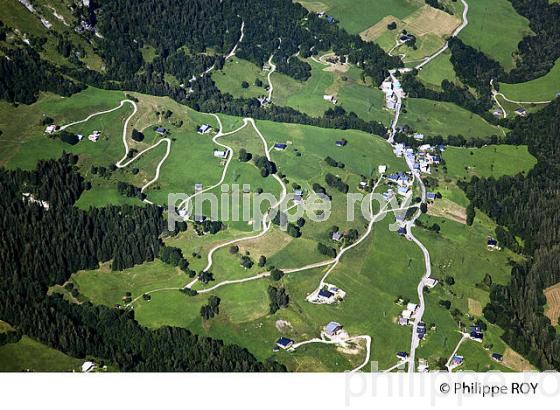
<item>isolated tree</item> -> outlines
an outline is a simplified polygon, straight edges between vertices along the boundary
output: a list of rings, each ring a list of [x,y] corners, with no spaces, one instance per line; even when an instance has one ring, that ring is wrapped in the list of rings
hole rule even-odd
[[[131,138],[136,141],[139,142],[143,141],[144,139],[144,134],[141,132],[135,129],[132,130]]]
[[[475,215],[475,209],[473,204],[471,203],[470,203],[467,208],[466,211],[466,221],[467,225],[471,226],[473,224]]]

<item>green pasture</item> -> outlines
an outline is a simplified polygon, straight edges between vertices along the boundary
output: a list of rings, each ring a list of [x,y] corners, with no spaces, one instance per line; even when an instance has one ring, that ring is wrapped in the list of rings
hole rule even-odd
[[[535,79],[527,82],[515,84],[500,83],[500,90],[508,99],[516,101],[548,101],[553,99],[560,95],[560,58],[550,71]]]
[[[399,126],[407,125],[411,127],[416,131],[431,135],[439,135],[443,136],[456,135],[462,135],[467,139],[475,137],[483,138],[493,135],[502,135],[501,131],[496,127],[486,122],[483,118],[460,107],[452,103],[416,98],[408,98],[405,103],[405,108],[406,112],[402,111],[399,121]]]
[[[517,14],[510,1],[506,0],[478,0],[469,2],[468,20],[469,24],[459,33],[459,38],[467,44],[483,52],[498,62],[508,71],[515,67],[514,58],[517,52],[518,43],[526,36],[532,33],[527,19]]]

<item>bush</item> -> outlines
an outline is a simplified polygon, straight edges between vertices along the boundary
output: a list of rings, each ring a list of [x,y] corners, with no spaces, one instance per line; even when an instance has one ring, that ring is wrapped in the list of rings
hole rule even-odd
[[[144,140],[144,134],[141,132],[133,128],[131,138],[135,141],[140,142]]]
[[[272,280],[277,281],[281,279],[284,275],[284,273],[282,270],[275,268],[274,267],[271,271],[271,276]]]

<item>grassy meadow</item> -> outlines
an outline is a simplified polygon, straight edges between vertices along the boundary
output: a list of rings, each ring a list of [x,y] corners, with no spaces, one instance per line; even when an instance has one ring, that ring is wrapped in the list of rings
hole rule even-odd
[[[478,137],[481,138],[493,135],[501,135],[501,131],[496,127],[486,122],[483,118],[452,103],[416,98],[410,98],[405,101],[405,108],[406,112],[402,111],[399,120],[399,125],[408,125],[416,131],[429,135],[439,135],[443,136],[456,135],[462,135],[466,138]]]
[[[309,10],[317,12],[324,11],[339,21],[339,25],[351,33],[357,34],[374,25],[380,20],[387,16],[393,16],[401,19],[411,14],[422,6],[425,2],[418,0],[377,0],[374,5],[368,0],[323,0],[319,1],[297,1]]]
[[[10,343],[0,347],[0,372],[20,372],[24,371],[43,372],[65,372],[80,371],[84,360],[71,357],[61,352],[51,348],[26,336],[22,336],[21,340],[15,343]]]
[[[467,44],[483,52],[498,62],[508,71],[514,67],[514,57],[517,52],[518,43],[526,36],[532,33],[529,27],[529,22],[526,18],[519,15],[508,0],[479,0],[469,3],[468,15],[469,25],[460,32],[459,38]]]
[[[441,54],[421,69],[417,77],[428,86],[432,88],[439,89],[441,88],[441,81],[446,80],[455,83],[459,80],[458,79],[450,60],[451,56],[451,52],[447,51]]]
[[[516,101],[548,101],[553,99],[560,95],[560,59],[558,59],[550,71],[542,76],[528,82],[515,84],[500,83],[500,91],[509,99]]]

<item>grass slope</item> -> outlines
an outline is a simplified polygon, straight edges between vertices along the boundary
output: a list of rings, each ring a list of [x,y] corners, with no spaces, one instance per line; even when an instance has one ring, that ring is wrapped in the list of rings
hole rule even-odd
[[[518,44],[525,36],[530,34],[529,21],[525,18],[517,14],[509,0],[478,0],[469,2],[469,25],[461,31],[459,38],[469,45],[478,49],[499,62],[509,72],[515,65],[513,57],[516,53]]]
[[[399,121],[399,125],[410,125],[414,130],[430,135],[440,135],[444,136],[455,135],[462,135],[466,138],[477,137],[486,137],[492,135],[501,135],[500,130],[496,127],[491,125],[479,116],[464,109],[452,103],[434,101],[425,99],[413,98],[406,99],[406,113],[401,111],[401,115]]]
[[[71,357],[61,352],[51,348],[24,335],[20,341],[0,346],[0,372],[17,372],[24,371],[47,372],[59,372],[80,371],[83,360]]]
[[[351,33],[357,34],[371,26],[375,25],[378,21],[387,16],[391,15],[401,19],[412,13],[425,3],[419,0],[377,0],[374,5],[368,0],[322,0],[320,1],[297,1],[305,7],[312,11],[325,11],[340,21],[339,25]]]
[[[536,164],[537,160],[528,151],[527,146],[496,145],[498,146],[486,146],[478,149],[474,148],[472,149],[452,147],[447,148],[444,155],[448,172],[447,175],[456,179],[470,179],[471,176],[488,177],[498,178],[504,175],[514,175],[519,172],[524,173],[533,168]]]
[[[560,92],[560,59],[558,59],[550,71],[543,76],[527,82],[515,84],[500,83],[500,91],[508,98],[515,101],[546,101],[551,100],[558,96]]]
[[[433,60],[428,64],[422,68],[417,77],[427,85],[433,88],[440,89],[442,80],[447,80],[454,83],[458,81],[458,79],[450,60],[451,54],[448,50]]]

